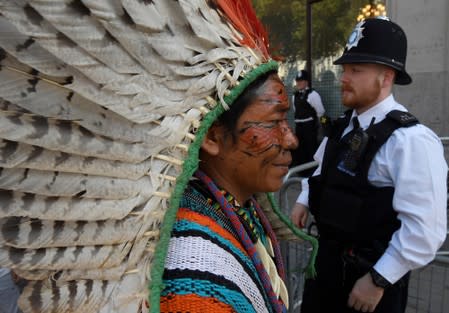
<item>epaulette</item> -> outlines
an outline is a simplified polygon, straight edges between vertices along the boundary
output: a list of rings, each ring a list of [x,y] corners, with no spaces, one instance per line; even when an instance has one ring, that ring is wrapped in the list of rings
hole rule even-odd
[[[416,124],[419,123],[418,119],[413,115],[410,113],[405,111],[393,110],[387,114],[387,117],[397,122],[403,127],[408,127]]]

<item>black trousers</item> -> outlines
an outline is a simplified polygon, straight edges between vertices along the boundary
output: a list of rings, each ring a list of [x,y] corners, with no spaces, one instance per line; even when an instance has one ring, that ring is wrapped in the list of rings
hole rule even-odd
[[[296,150],[292,151],[292,166],[300,165],[308,162],[313,161],[313,156],[316,151],[318,147],[318,128],[314,119],[312,121],[301,123],[296,123],[296,130],[295,132],[299,142]]]
[[[342,254],[342,248],[321,240],[316,261],[317,277],[314,279],[307,279],[304,287],[303,300],[301,307],[301,313],[350,313],[361,312],[348,307],[347,304],[349,294],[357,280],[368,272],[369,269],[353,265],[343,261]],[[409,273],[403,277],[403,278],[393,285],[385,289],[383,297],[376,308],[375,313],[404,313],[406,308],[408,293],[408,289]]]

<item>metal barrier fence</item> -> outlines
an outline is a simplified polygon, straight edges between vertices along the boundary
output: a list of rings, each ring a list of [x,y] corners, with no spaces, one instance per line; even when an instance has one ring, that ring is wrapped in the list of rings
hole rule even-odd
[[[287,287],[289,291],[290,307],[288,312],[299,312],[302,298],[303,287],[304,281],[303,270],[307,263],[311,246],[307,243],[282,242],[281,246],[285,261],[285,265],[287,272]],[[301,190],[301,181],[305,178],[298,176],[293,176],[306,170],[317,166],[318,162],[312,162],[297,166],[291,169],[285,177],[283,185],[278,193],[279,199],[278,197],[279,204],[285,214],[289,215],[289,212]]]
[[[302,243],[288,242],[282,242],[281,246],[285,261],[285,265],[287,273],[287,287],[289,291],[290,305],[289,312],[300,312],[304,280],[303,270],[307,263],[311,247],[307,242]],[[292,207],[301,190],[301,182],[304,177],[298,176],[295,176],[306,170],[317,166],[318,162],[312,162],[297,166],[291,169],[290,170],[284,179],[284,182],[278,194],[278,198],[279,204],[285,214],[289,215]]]
[[[406,313],[449,313],[449,237],[436,255],[435,260],[428,265],[412,272],[410,281],[408,303]],[[283,242],[282,247],[287,273],[287,286],[289,291],[290,303],[290,307],[289,312],[299,313],[302,299],[303,285],[304,281],[303,270],[307,263],[311,247],[306,243],[291,243]],[[301,182],[304,177],[299,176],[303,171],[317,166],[318,162],[310,162],[295,167],[291,169],[284,179],[284,183],[278,194],[278,199],[280,206],[285,214],[291,214],[289,212],[301,190]],[[449,137],[440,137],[446,149],[449,144]]]

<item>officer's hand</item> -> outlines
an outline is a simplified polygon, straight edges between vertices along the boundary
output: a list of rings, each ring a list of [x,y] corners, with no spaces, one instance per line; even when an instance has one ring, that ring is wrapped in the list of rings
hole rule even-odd
[[[380,301],[384,293],[384,289],[379,287],[375,286],[369,273],[364,275],[364,276],[357,280],[349,296],[348,302],[348,306],[358,311],[365,312],[373,312]]]
[[[293,223],[294,224],[300,228],[304,228],[305,227],[308,215],[308,211],[307,207],[299,203],[296,203],[291,212],[291,219]]]

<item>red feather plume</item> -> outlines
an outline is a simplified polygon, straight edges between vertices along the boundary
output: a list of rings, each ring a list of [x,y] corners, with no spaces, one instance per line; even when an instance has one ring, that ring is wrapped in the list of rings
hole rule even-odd
[[[250,0],[216,0],[216,3],[227,19],[231,22],[235,29],[241,33],[243,37],[240,41],[243,45],[260,50],[264,56],[268,59],[269,57],[268,47],[269,45],[267,32],[263,25],[257,17],[254,9]]]

